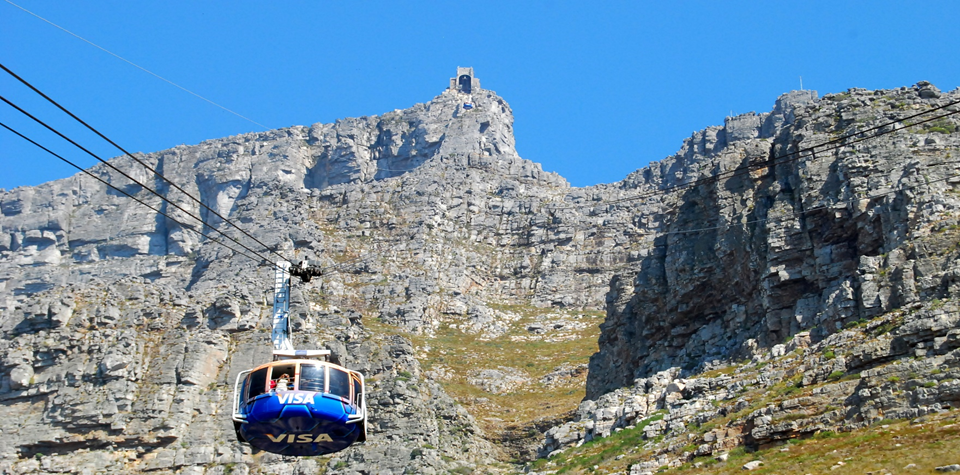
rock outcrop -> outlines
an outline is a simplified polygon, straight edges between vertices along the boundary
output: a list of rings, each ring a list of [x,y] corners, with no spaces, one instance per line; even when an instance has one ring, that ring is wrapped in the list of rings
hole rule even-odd
[[[662,466],[683,463],[695,457],[725,453],[739,446],[765,447],[825,431],[846,431],[864,428],[885,420],[912,419],[944,411],[960,403],[960,304],[954,303],[917,304],[837,332],[812,345],[809,332],[801,332],[788,342],[756,353],[752,359],[718,370],[682,377],[680,367],[662,371],[580,405],[574,421],[549,429],[540,450],[540,457],[549,457],[571,447],[624,430],[641,430],[645,439],[667,439],[658,445],[657,457],[652,457],[642,468],[653,471]],[[697,449],[684,453],[675,449],[694,443]]]

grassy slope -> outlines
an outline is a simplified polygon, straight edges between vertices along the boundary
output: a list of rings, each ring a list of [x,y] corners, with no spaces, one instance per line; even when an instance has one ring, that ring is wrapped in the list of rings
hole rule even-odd
[[[572,368],[587,363],[590,356],[597,351],[597,340],[603,316],[597,312],[569,312],[526,306],[498,306],[498,310],[520,317],[509,322],[509,329],[505,335],[486,340],[480,335],[467,333],[448,325],[441,327],[433,337],[410,335],[418,349],[418,356],[425,371],[437,373],[439,369],[449,375],[439,380],[449,394],[464,405],[490,437],[494,440],[536,438],[526,444],[536,444],[543,432],[536,429],[537,421],[552,421],[566,416],[576,409],[585,394],[585,370],[575,377],[563,379],[559,384],[546,385],[541,383],[540,379],[560,367]],[[497,369],[501,367],[519,369],[529,380],[509,392],[498,394],[485,391],[467,380],[478,371],[484,369]],[[526,330],[542,314],[565,314],[567,318],[583,324],[583,328],[564,330],[552,330],[539,336]]]
[[[755,460],[761,460],[764,465],[750,473],[789,474],[827,473],[835,474],[896,473],[901,471],[909,464],[915,464],[917,473],[929,473],[936,467],[960,462],[960,411],[953,411],[923,418],[923,422],[897,421],[884,421],[865,429],[842,433],[824,432],[807,439],[793,439],[788,444],[751,452],[740,446],[732,451],[725,462],[712,457],[699,457],[679,467],[658,469],[658,473],[681,474],[724,474],[743,473],[743,464]],[[629,472],[630,465],[649,458],[651,453],[642,449],[642,431],[635,429],[622,431],[607,438],[594,441],[556,457],[549,463],[543,460],[533,464],[533,469],[562,474],[606,473]]]

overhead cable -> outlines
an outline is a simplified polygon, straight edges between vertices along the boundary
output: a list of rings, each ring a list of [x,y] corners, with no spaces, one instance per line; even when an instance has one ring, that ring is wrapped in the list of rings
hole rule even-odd
[[[960,177],[959,173],[916,185],[903,187],[854,199],[837,201],[832,203],[774,217],[767,217],[706,227],[648,233],[640,233],[644,235],[660,236],[694,234],[709,231],[713,231],[766,222],[780,222],[796,218],[801,218],[804,214],[827,209],[836,209],[838,205],[849,205],[865,199],[869,200],[921,187],[926,187],[933,183],[937,183]],[[631,267],[635,267],[635,263],[628,262],[609,268],[614,272]]]
[[[633,196],[605,202],[601,204],[605,206],[628,202],[663,194],[667,192],[685,188],[690,188],[718,181],[723,178],[738,176],[760,168],[765,168],[806,158],[801,154],[810,153],[807,157],[819,152],[823,152],[837,149],[870,139],[896,132],[898,129],[882,130],[884,128],[903,122],[943,109],[960,104],[960,100],[958,100],[905,117],[836,138],[820,144],[801,149],[757,163],[750,164],[686,183],[682,183],[652,190]],[[929,122],[957,114],[960,110],[956,110],[909,124],[913,126]],[[553,208],[549,210],[578,209],[588,205],[566,206]],[[880,132],[848,142],[848,139],[874,131]],[[833,145],[822,150],[817,150],[828,145]]]
[[[666,231],[650,234],[663,235],[669,235],[688,234],[734,227],[738,225],[752,224],[769,221],[782,221],[793,218],[800,218],[802,215],[817,211],[828,209],[834,209],[839,205],[849,205],[864,200],[871,200],[896,193],[914,189],[919,187],[950,180],[956,178],[960,178],[960,174],[954,174],[917,185],[908,186],[847,200],[842,200],[788,214],[771,218],[767,217],[715,226],[673,231]]]
[[[210,227],[211,229],[264,260],[270,261],[259,253],[251,249],[237,240],[205,222],[204,220],[184,208],[178,204],[170,200],[148,186],[140,182],[115,166],[87,149],[49,125],[0,95],[0,100],[15,108],[20,112],[72,144],[128,179],[185,213],[192,218],[205,225]]]
[[[222,241],[208,235],[196,229],[191,225],[186,224],[158,209],[157,209],[129,193],[119,188],[100,177],[87,170],[29,138],[0,121],[0,127],[4,128],[50,154],[79,170],[89,176],[143,205],[155,212],[178,224],[184,229],[195,233],[223,246],[237,254],[258,262],[262,262],[262,257],[256,258],[235,249],[231,247]]]
[[[213,214],[251,239],[282,260],[286,260],[284,257],[256,238],[189,193],[172,181],[165,177],[158,171],[133,155],[71,112],[28,82],[19,76],[2,64],[0,64],[0,68],[12,76],[77,121],[99,136],[145,168],[150,171],[163,180]],[[21,112],[27,113],[18,107]],[[106,162],[97,157],[101,162]]]
[[[227,112],[267,130],[271,129],[264,125],[238,113],[207,98],[153,72],[113,52],[108,50],[49,20],[9,0],[4,0],[9,4],[83,41],[118,59],[127,63],[181,90],[213,105]]]

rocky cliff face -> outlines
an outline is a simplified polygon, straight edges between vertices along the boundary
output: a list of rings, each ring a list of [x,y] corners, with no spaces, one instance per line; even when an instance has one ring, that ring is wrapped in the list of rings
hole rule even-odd
[[[770,159],[957,99],[925,84],[918,88],[873,92],[858,90],[817,100],[815,93],[797,92],[781,96],[772,112],[728,118],[725,125],[695,133],[677,154],[610,185],[573,189],[561,178],[516,155],[510,106],[491,91],[445,92],[427,103],[377,116],[212,140],[139,157],[286,259],[317,258],[328,271],[322,280],[295,287],[293,309],[299,347],[328,347],[369,378],[370,442],[331,457],[290,460],[251,451],[235,442],[228,412],[234,375],[268,359],[272,273],[260,263],[200,236],[84,175],[0,194],[0,330],[4,331],[0,399],[0,470],[22,473],[140,471],[196,473],[254,472],[431,473],[489,467],[500,454],[473,418],[420,365],[428,349],[413,347],[410,334],[426,341],[451,327],[489,342],[505,337],[520,313],[505,304],[555,310],[607,309],[599,351],[591,361],[586,400],[576,424],[595,418],[599,396],[664,371],[665,385],[692,372],[761,354],[805,330],[814,346],[844,326],[903,306],[954,297],[956,266],[956,119],[910,126],[894,134],[793,160]],[[179,210],[101,165],[91,171],[189,226],[191,213],[204,217],[207,235],[217,228],[272,260],[276,256],[123,156],[112,161],[187,210]],[[546,453],[594,435],[585,429],[564,443],[548,441]],[[551,336],[539,322],[523,342]],[[733,176],[722,173],[751,164],[767,164]],[[724,177],[691,188],[683,185],[714,176]],[[521,374],[517,368],[496,367],[497,374]]]
[[[913,418],[956,408],[960,363],[956,276],[960,269],[958,134],[956,116],[925,115],[893,126],[883,124],[957,102],[959,93],[942,94],[926,82],[915,87],[888,91],[852,90],[795,106],[785,124],[766,130],[767,116],[729,118],[726,127],[692,137],[677,156],[630,176],[625,182],[650,183],[653,172],[685,160],[683,170],[701,170],[712,179],[674,194],[675,206],[655,219],[661,223],[638,260],[612,278],[599,350],[591,359],[586,398],[573,421],[548,431],[540,452],[542,457],[623,430],[641,431],[649,443],[636,453],[631,473],[648,473],[741,446],[763,447],[827,430],[854,430],[887,419]],[[711,144],[727,144],[718,154]],[[814,153],[799,151],[825,144]],[[953,104],[939,114],[957,111]]]
[[[754,116],[731,118],[713,140],[709,131],[688,141],[678,155],[659,164],[660,170],[672,166],[701,172],[690,179],[713,175],[721,178],[674,193],[677,205],[657,219],[662,223],[632,270],[615,275],[608,298],[608,316],[600,342],[601,350],[592,360],[587,396],[591,398],[663,370],[678,366],[686,370],[709,369],[711,362],[750,357],[757,348],[769,348],[802,331],[810,331],[815,342],[853,322],[869,319],[908,304],[953,296],[958,265],[955,252],[958,170],[955,116],[905,128],[897,133],[861,140],[859,136],[833,143],[835,139],[958,100],[957,94],[943,95],[927,84],[919,88],[884,91],[853,90],[793,109],[785,127],[765,127],[770,117]],[[626,179],[651,183],[646,169]],[[813,154],[801,150],[828,143]],[[757,165],[734,175],[725,171]],[[718,153],[713,143],[727,144]]]
[[[112,161],[184,208],[179,210],[101,165],[91,171],[174,218],[165,218],[84,175],[3,193],[0,251],[4,378],[0,390],[3,414],[2,470],[18,472],[185,471],[310,471],[318,467],[335,471],[430,472],[465,468],[492,461],[496,451],[480,436],[472,418],[435,383],[423,377],[409,340],[365,329],[362,318],[378,318],[376,306],[353,304],[364,297],[344,288],[355,284],[363,293],[375,262],[358,262],[343,269],[354,274],[326,281],[323,288],[295,290],[293,306],[300,346],[332,348],[344,364],[365,372],[371,385],[368,396],[373,412],[370,443],[332,458],[292,460],[252,452],[235,442],[228,414],[235,374],[269,359],[269,302],[272,277],[259,263],[199,237],[175,220],[194,226],[189,214],[201,215],[210,226],[195,226],[210,235],[214,226],[264,254],[268,252],[168,185],[142,171],[127,157]],[[423,190],[440,183],[447,168],[464,176],[477,169],[471,180],[486,206],[491,175],[501,176],[504,182],[563,188],[566,182],[515,156],[510,107],[492,93],[473,98],[479,107],[467,113],[458,94],[449,91],[429,103],[377,117],[228,138],[138,157],[271,248],[290,257],[320,257],[330,265],[397,240],[415,251],[426,245],[427,238],[415,234],[445,206]],[[428,291],[437,281],[411,275],[424,272],[421,265],[402,271],[411,258],[397,246],[380,260],[397,259],[388,292],[402,292],[414,285],[423,307],[408,304],[405,311],[424,313]],[[401,218],[403,234],[370,238],[371,224],[394,227]],[[422,176],[389,179],[414,170]],[[421,328],[419,321],[408,319],[409,327]]]
[[[251,452],[234,442],[227,411],[235,374],[267,359],[271,272],[253,260],[190,232],[191,214],[203,217],[209,236],[215,227],[269,258],[267,251],[183,195],[188,192],[288,259],[317,258],[329,271],[323,280],[295,291],[294,311],[300,345],[330,347],[350,366],[365,371],[373,387],[368,396],[374,413],[371,442],[331,458],[297,461],[296,471],[319,465],[334,471],[426,472],[458,469],[491,462],[496,454],[467,413],[434,382],[423,376],[409,340],[365,327],[363,319],[392,324],[416,333],[429,334],[445,321],[463,321],[465,330],[496,338],[514,314],[491,308],[491,304],[536,302],[541,306],[600,307],[613,263],[627,260],[600,221],[580,215],[569,203],[586,199],[562,179],[515,155],[510,106],[490,91],[474,92],[472,110],[463,109],[466,96],[449,90],[428,103],[384,115],[215,140],[138,157],[184,188],[182,192],[141,171],[129,157],[111,161],[183,207],[179,210],[101,165],[91,171],[174,218],[165,218],[85,175],[3,193],[0,275],[5,353],[2,389],[4,407],[3,469],[26,473],[80,467],[84,470],[218,470],[227,465],[268,472],[277,469],[278,458]],[[548,205],[559,209],[551,216],[543,211]]]

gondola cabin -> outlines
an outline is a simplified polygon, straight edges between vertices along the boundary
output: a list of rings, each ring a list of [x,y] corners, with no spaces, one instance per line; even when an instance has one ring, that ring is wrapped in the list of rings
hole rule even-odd
[[[238,439],[262,450],[283,455],[310,456],[326,454],[342,450],[354,443],[366,439],[366,410],[363,375],[327,361],[297,358],[309,352],[291,350],[288,355],[276,350],[273,355],[279,360],[239,373],[235,384],[233,417]]]

